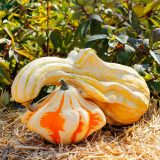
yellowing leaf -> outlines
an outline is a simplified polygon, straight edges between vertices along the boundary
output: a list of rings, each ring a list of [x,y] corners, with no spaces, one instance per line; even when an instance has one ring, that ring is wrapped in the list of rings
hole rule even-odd
[[[14,51],[21,55],[25,56],[25,57],[30,59],[31,60],[35,59],[35,57],[29,52],[25,50],[21,50],[16,48],[15,50],[14,48]]]
[[[148,4],[147,5],[144,9],[143,13],[144,15],[150,11],[151,10],[154,3],[152,2]]]
[[[128,4],[125,2],[120,3],[126,8],[128,9]]]
[[[6,15],[5,11],[0,11],[0,19],[1,19]]]
[[[17,0],[17,1],[19,4],[24,5],[28,3],[29,3],[30,0]]]
[[[72,23],[74,27],[78,27],[79,25],[79,21],[78,20],[74,20]]]
[[[148,19],[157,27],[160,27],[160,23],[158,23],[155,19],[151,18]]]
[[[133,6],[132,8],[139,18],[140,17],[141,17],[145,14],[143,13],[144,7],[141,5],[135,5],[137,6]]]
[[[12,17],[20,17],[20,15],[15,13],[12,13],[8,18],[8,20],[12,19]]]
[[[13,49],[15,46],[13,35],[11,31],[9,31],[7,27],[4,27],[4,29],[7,33],[11,39]]]

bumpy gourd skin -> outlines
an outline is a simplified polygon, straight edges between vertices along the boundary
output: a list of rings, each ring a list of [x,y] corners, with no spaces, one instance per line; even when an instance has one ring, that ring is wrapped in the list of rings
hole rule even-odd
[[[92,101],[98,105],[102,109],[105,114],[107,119],[107,123],[118,125],[125,125],[130,124],[137,121],[146,111],[148,109],[150,93],[145,81],[135,70],[130,67],[124,66],[119,64],[104,62],[98,57],[93,49],[88,48],[81,50],[78,54],[76,51],[72,51],[66,59],[54,57],[45,57],[37,59],[33,61],[27,65],[19,72],[14,81],[12,87],[12,95],[15,101],[22,103],[29,101],[35,98],[39,93],[41,88],[46,85],[53,84],[57,84],[57,81],[63,77],[67,82],[69,84],[77,88],[83,97],[88,99]]]
[[[74,143],[78,142],[87,137],[94,132],[98,130],[103,127],[106,123],[106,119],[104,114],[102,110],[95,104],[83,98],[74,87],[70,86],[69,85],[69,89],[65,90],[65,91],[58,88],[46,99],[42,102],[37,105],[36,104],[37,111],[33,112],[28,111],[24,114],[22,118],[22,122],[26,124],[29,129],[36,132],[49,141],[53,143],[60,144],[67,144]]]

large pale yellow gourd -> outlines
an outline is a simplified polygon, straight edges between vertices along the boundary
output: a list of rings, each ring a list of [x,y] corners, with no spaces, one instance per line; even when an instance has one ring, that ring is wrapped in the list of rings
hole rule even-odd
[[[79,51],[81,52],[72,51],[66,59],[54,57],[45,57],[37,59],[33,61],[27,65],[19,72],[14,81],[12,87],[12,95],[15,101],[22,103],[24,103],[33,99],[38,95],[42,87],[46,85],[55,84],[63,77],[67,82],[69,84],[75,87],[83,97],[88,99],[98,105],[102,109],[106,116],[107,123],[117,125],[125,125],[130,124],[139,120],[141,116],[145,113],[148,107],[149,103],[149,90],[144,80],[135,70],[130,67],[124,66],[119,64],[104,62],[98,57],[93,49],[84,49]]]
[[[36,111],[28,111],[24,114],[22,118],[22,122],[26,124],[29,129],[36,132],[49,141],[53,143],[60,144],[64,144],[75,143],[80,141],[101,128],[106,124],[106,119],[104,114],[98,106],[92,102],[84,99],[73,86],[68,86],[63,82],[64,84],[56,89],[51,95],[42,102],[36,105]]]

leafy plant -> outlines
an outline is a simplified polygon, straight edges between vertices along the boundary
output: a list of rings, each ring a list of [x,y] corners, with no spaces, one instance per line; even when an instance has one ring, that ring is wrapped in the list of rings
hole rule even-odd
[[[8,91],[4,90],[0,90],[0,107],[2,107],[7,106],[10,102],[10,95]]]
[[[4,88],[8,90],[15,76],[19,70],[29,62],[39,57],[46,56],[55,56],[66,57],[69,52],[75,48],[81,48],[92,47],[96,50],[99,57],[106,61],[119,63],[133,67],[145,78],[153,96],[159,100],[160,88],[160,77],[159,79],[160,70],[159,66],[160,62],[160,41],[159,37],[160,33],[160,0],[138,0],[127,1],[121,0],[92,0],[88,1],[84,0],[74,0],[66,1],[58,0],[54,1],[48,0],[1,0],[0,3],[0,88]]]

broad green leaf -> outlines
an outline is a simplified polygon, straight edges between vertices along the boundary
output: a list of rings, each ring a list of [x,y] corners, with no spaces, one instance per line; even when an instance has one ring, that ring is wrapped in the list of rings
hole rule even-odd
[[[84,8],[87,14],[92,14],[94,12],[94,8],[92,6],[88,5],[86,6],[84,6]]]
[[[132,58],[134,57],[135,53],[135,49],[132,47],[126,44],[125,45],[124,49],[122,49],[119,51],[117,51],[117,62],[125,65],[131,65],[132,63]]]
[[[112,17],[113,16],[113,12],[112,9],[109,8],[104,10],[105,14],[109,17]]]
[[[116,27],[108,25],[104,25],[103,27],[102,25],[102,29],[104,29],[107,34],[108,29],[109,30],[111,30],[112,31],[116,29]],[[102,30],[102,32],[103,32],[103,31]]]
[[[101,23],[95,20],[92,20],[91,23],[90,27],[90,31],[91,35],[98,34],[101,32]]]
[[[96,14],[92,14],[91,16],[90,14],[90,20],[96,20],[102,23],[103,23],[103,21],[101,17],[102,16],[100,16]]]
[[[0,105],[7,106],[10,102],[10,95],[8,91],[4,90],[3,89],[0,93]]]
[[[124,48],[126,52],[131,53],[135,53],[136,52],[135,48],[134,48],[131,46],[127,44],[125,44],[125,48]]]
[[[158,41],[160,41],[160,28],[157,28],[152,31],[152,36],[151,34],[152,38],[151,36],[153,43],[154,43]]]
[[[139,74],[144,75],[147,73],[145,71],[149,68],[149,64],[136,64],[135,63],[134,68]]]
[[[112,40],[110,39],[108,43],[108,44],[111,48],[115,48],[118,44],[118,41],[116,40]]]
[[[127,42],[131,45],[136,48],[143,44],[143,40],[139,38],[140,39],[134,38],[128,38],[128,41]]]
[[[118,36],[116,36],[116,38],[120,43],[125,44],[126,44],[128,40],[128,36],[127,36],[123,34],[122,34]]]
[[[56,30],[52,31],[50,35],[50,39],[55,49],[59,49],[57,48],[61,49],[62,47],[62,41],[63,43],[62,38],[60,32]]]
[[[80,24],[75,33],[75,37],[81,36],[79,37],[84,39],[84,37],[85,37],[88,30],[90,26],[91,22],[90,20],[86,20],[88,21],[84,21],[84,22]]]
[[[135,12],[133,11],[135,10],[130,10],[129,13],[129,20],[131,25],[135,31],[139,33],[141,29],[139,19]]]
[[[160,51],[159,53],[156,51],[154,51],[150,50],[150,54],[156,62],[160,65]]]
[[[147,81],[147,84],[152,88],[153,92],[153,93],[158,94],[160,93],[160,82],[158,81],[154,81],[150,80],[152,81]]]
[[[11,41],[5,38],[1,38],[3,39],[0,39],[0,44],[4,43],[9,44]]]
[[[107,37],[107,35],[103,34],[95,34],[97,35],[93,35],[89,37],[88,41],[92,41],[106,39]]]
[[[76,2],[80,5],[85,5],[83,6],[91,4],[95,1],[93,0],[76,0]]]

